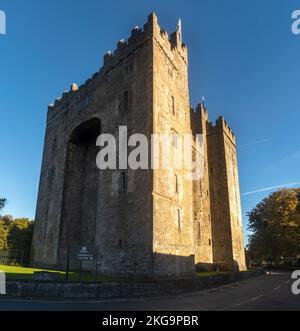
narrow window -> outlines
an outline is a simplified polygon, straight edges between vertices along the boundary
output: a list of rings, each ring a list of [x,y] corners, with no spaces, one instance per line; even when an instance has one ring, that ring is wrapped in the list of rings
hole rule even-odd
[[[175,103],[175,99],[173,95],[172,98],[172,113],[174,117],[176,114]]]
[[[52,145],[52,152],[53,154],[56,150],[57,144],[57,138],[55,138]]]
[[[47,238],[48,223],[49,222],[45,222],[44,229],[44,234],[43,239],[46,240]]]
[[[199,221],[197,224],[197,238],[200,242],[201,238],[201,226]]]
[[[179,134],[174,130],[172,130],[172,144],[175,149],[178,149],[179,141]]]
[[[127,173],[123,172],[121,174],[121,188],[122,192],[126,192],[127,187],[126,183],[127,185],[126,180],[126,174]]]
[[[194,220],[197,221],[198,219],[198,212],[196,211],[194,211]]]
[[[131,64],[130,62],[129,69],[129,73],[132,73],[134,71],[133,66],[132,62]]]
[[[123,110],[124,112],[128,112],[129,106],[129,94],[127,90],[125,93],[124,91],[123,100]]]
[[[209,239],[209,246],[212,246],[212,241],[213,240]]]
[[[179,208],[177,211],[177,218],[178,226],[178,230],[181,231],[181,212]]]
[[[178,179],[178,175],[175,175],[175,193],[178,194],[179,192],[179,186]]]

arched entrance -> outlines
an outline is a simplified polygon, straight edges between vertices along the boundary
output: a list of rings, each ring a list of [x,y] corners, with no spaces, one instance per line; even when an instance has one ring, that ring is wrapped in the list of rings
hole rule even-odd
[[[96,220],[97,212],[98,179],[99,171],[96,165],[96,160],[97,152],[96,141],[101,131],[101,121],[95,118],[83,123],[75,129],[71,135],[68,145],[65,169],[64,182],[63,202],[60,229],[59,260],[61,264],[65,262],[68,247],[83,245],[94,245],[95,241]]]

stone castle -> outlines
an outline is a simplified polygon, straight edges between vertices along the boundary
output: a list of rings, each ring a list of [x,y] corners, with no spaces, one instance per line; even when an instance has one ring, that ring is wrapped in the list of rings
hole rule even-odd
[[[170,36],[160,28],[156,15],[152,13],[143,29],[134,28],[130,38],[119,42],[116,51],[105,54],[103,67],[80,87],[75,84],[49,107],[37,208],[32,253],[35,266],[62,268],[66,265],[68,246],[95,246],[98,252],[99,273],[107,275],[135,275],[153,278],[169,277],[192,277],[195,273],[195,267],[200,270],[209,270],[216,268],[223,270],[245,270],[245,259],[235,137],[223,118],[219,118],[214,126],[210,121],[203,102],[195,109],[190,108],[188,77],[188,51],[186,45],[182,43],[181,26]],[[99,150],[96,146],[96,138],[103,132],[116,135],[120,125],[127,125],[129,133],[142,133],[150,139],[152,133],[175,132],[180,135],[188,133],[204,135],[204,176],[198,181],[185,180],[184,174],[175,170],[99,170],[96,165],[96,157]]]

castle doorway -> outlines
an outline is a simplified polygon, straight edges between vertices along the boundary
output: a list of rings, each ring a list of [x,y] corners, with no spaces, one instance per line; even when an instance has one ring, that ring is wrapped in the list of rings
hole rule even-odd
[[[63,199],[63,204],[60,229],[59,260],[61,265],[66,260],[68,247],[84,245],[95,245],[96,222],[97,210],[98,181],[99,171],[96,164],[97,149],[96,141],[101,131],[101,123],[99,119],[94,118],[82,124],[75,129],[71,135],[68,145],[65,171]]]

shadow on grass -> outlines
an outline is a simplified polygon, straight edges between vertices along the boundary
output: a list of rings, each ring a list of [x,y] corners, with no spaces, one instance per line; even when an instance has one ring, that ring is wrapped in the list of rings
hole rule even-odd
[[[31,281],[33,276],[33,272],[47,272],[51,273],[59,274],[62,282],[66,281],[66,273],[62,271],[51,270],[45,269],[37,269],[20,267],[12,266],[0,266],[0,270],[5,272],[7,280],[20,281]],[[124,277],[113,277],[100,275],[96,276],[90,273],[82,272],[80,277],[79,272],[70,272],[68,282],[79,282],[79,280],[82,282],[92,283],[99,282],[148,282],[152,280],[148,279],[149,280],[133,277],[128,278]],[[198,279],[201,279],[214,276],[230,274],[230,272],[200,272],[196,274]],[[162,279],[159,281],[164,282],[173,281],[176,279]]]
[[[0,270],[5,272],[7,280],[24,281],[28,281],[32,280],[33,274],[35,272],[47,272],[52,273],[59,274],[61,281],[66,281],[66,273],[62,271],[43,269],[37,269],[27,268],[12,266],[0,266]],[[80,277],[79,272],[70,272],[68,282],[78,282],[81,278],[81,282],[128,282],[138,281],[138,279],[130,279],[118,277],[114,277],[99,275],[97,276],[86,272],[82,272]]]
[[[232,273],[230,272],[199,272],[198,274],[197,272],[197,277],[201,279],[202,278],[213,277],[211,276],[226,275]]]

